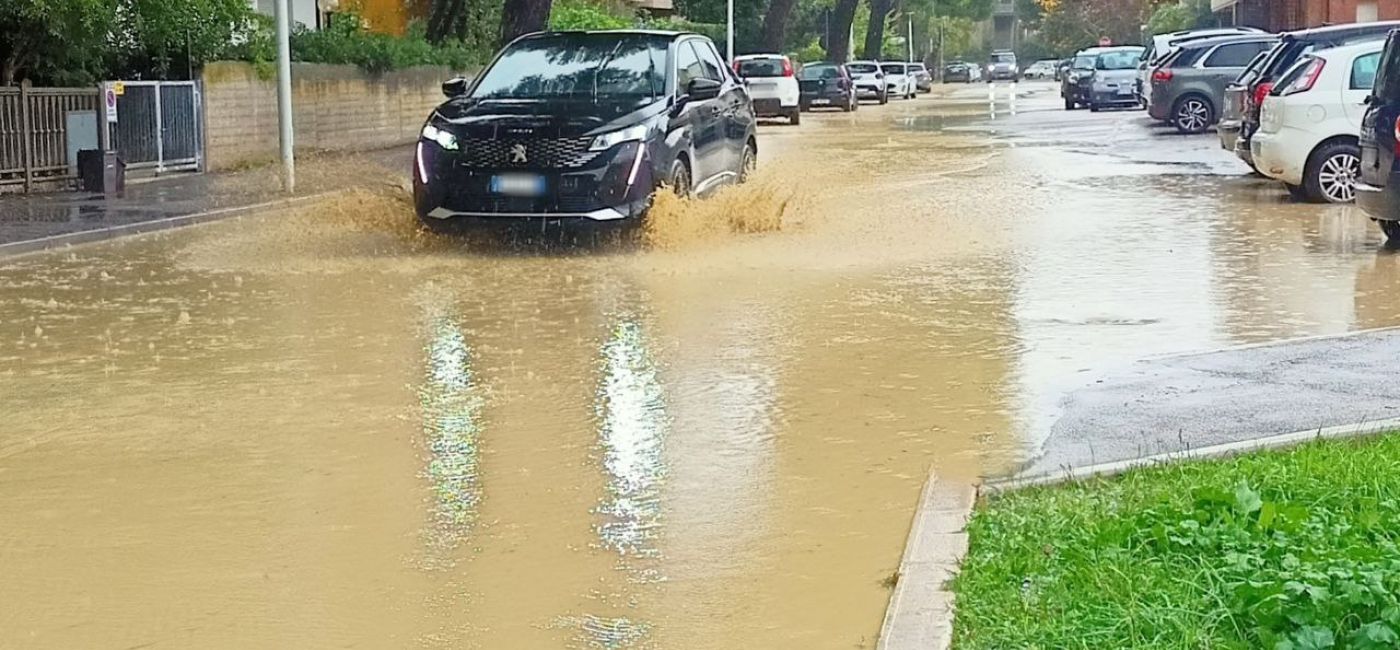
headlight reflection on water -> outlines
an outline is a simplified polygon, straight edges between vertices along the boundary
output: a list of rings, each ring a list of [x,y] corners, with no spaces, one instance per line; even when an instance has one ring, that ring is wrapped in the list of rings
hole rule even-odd
[[[432,564],[449,567],[452,563],[445,552],[457,546],[465,536],[475,519],[480,497],[478,477],[479,451],[479,418],[483,400],[473,381],[471,362],[472,352],[459,325],[445,318],[431,323],[427,351],[426,379],[419,391],[425,445],[429,453],[425,474],[432,488],[435,500],[429,545],[439,555]]]

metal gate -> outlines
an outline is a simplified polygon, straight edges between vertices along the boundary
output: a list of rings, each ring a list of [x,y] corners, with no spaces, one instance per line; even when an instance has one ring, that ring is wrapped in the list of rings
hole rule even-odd
[[[177,170],[197,170],[202,168],[203,153],[202,100],[197,83],[193,81],[128,81],[112,83],[124,87],[117,99],[117,122],[111,126],[111,143],[129,169],[154,168],[157,172]]]

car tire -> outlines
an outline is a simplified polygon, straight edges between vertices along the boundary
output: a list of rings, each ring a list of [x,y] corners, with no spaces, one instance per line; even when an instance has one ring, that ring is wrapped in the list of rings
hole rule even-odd
[[[842,112],[850,112],[854,110],[857,105],[858,107],[858,102],[853,99],[855,98],[848,98],[848,100],[842,107]]]
[[[690,167],[684,158],[679,158],[673,162],[667,183],[672,192],[685,199],[691,195],[692,187],[692,177]]]
[[[888,92],[882,92],[879,97],[878,102],[880,105],[884,105],[888,103],[889,99]]]
[[[1182,134],[1199,134],[1205,132],[1214,122],[1214,109],[1209,100],[1202,96],[1193,94],[1181,97],[1173,104],[1170,123]]]
[[[1329,203],[1352,203],[1355,195],[1355,180],[1360,174],[1360,151],[1357,144],[1346,141],[1334,141],[1323,145],[1312,153],[1304,170],[1303,187],[1310,200]]]
[[[756,171],[757,161],[756,150],[752,141],[746,141],[741,155],[740,166],[738,172],[738,183],[742,184],[748,181],[753,172]]]
[[[1295,201],[1302,202],[1309,200],[1306,190],[1301,185],[1297,185],[1285,182],[1284,185],[1291,199]]]
[[[1378,225],[1385,236],[1386,240],[1385,243],[1386,247],[1391,249],[1400,248],[1400,221],[1382,220],[1377,220]]]
[[[788,118],[790,125],[795,126],[800,125],[801,121],[801,112],[800,108],[794,108],[788,113]]]
[[[1071,111],[1076,109],[1076,103],[1070,98],[1066,97],[1064,100],[1064,109],[1067,111]]]
[[[1097,104],[1090,103],[1088,107],[1091,112],[1096,113],[1100,111],[1101,107]]]

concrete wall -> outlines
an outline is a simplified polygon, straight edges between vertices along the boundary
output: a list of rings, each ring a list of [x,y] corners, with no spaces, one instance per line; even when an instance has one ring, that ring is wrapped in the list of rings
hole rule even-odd
[[[444,99],[439,85],[455,74],[446,68],[420,67],[371,76],[354,66],[292,63],[294,135],[298,150],[350,151],[375,149],[412,142],[430,111]],[[260,79],[251,64],[240,62],[214,62],[206,65],[203,74],[206,125],[207,169],[216,170],[276,159],[279,150],[275,79]]]

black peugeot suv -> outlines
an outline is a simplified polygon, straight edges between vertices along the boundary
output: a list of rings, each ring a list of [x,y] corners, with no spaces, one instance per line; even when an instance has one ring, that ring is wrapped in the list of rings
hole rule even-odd
[[[635,221],[644,215],[654,191],[665,184],[683,195],[704,193],[717,186],[744,180],[756,162],[755,118],[747,92],[707,37],[690,33],[633,30],[627,31],[552,32],[526,35],[508,44],[474,81],[450,80],[442,88],[449,99],[435,109],[422,129],[412,171],[416,212],[430,230],[450,231],[465,218],[504,220],[539,219],[558,221]]]

